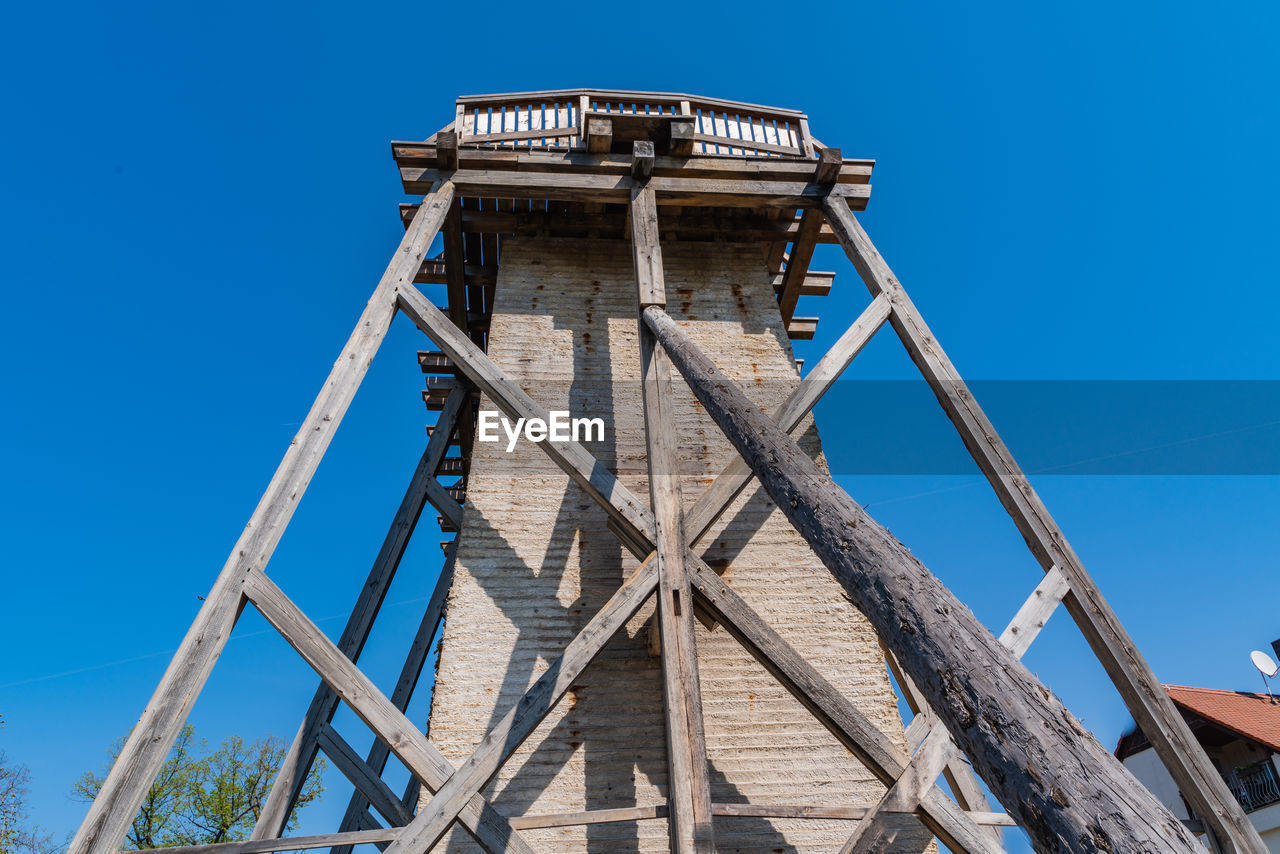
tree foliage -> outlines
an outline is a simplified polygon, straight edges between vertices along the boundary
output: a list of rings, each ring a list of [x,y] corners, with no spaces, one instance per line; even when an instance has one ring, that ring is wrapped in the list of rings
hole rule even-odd
[[[128,833],[125,847],[137,849],[220,843],[246,839],[256,823],[276,775],[287,753],[282,740],[273,736],[251,742],[233,734],[213,750],[204,739],[197,741],[192,725],[186,725],[146,797]],[[319,799],[323,791],[323,759],[317,758],[289,820],[289,829],[295,828],[299,810]],[[72,795],[79,800],[92,801],[101,790],[107,771],[100,774],[86,772],[73,786]],[[118,740],[111,752],[111,762],[119,755],[125,739]]]
[[[13,854],[17,852],[29,852],[33,854],[50,854],[57,849],[53,834],[49,833],[30,823],[26,805],[30,775],[29,769],[25,766],[11,762],[4,751],[0,749],[0,854]],[[0,728],[4,725],[0,716]]]

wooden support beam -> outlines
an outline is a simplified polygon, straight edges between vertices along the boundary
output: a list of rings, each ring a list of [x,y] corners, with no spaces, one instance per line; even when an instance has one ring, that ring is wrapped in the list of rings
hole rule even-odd
[[[818,154],[818,160],[813,179],[815,183],[824,186],[830,186],[838,181],[843,163],[840,149],[834,148],[825,148]]]
[[[710,790],[694,629],[692,600],[684,558],[686,542],[674,406],[669,362],[642,320],[637,318],[641,351],[642,398],[646,440],[648,484],[655,522],[656,556],[659,578],[657,617],[661,643],[666,741],[670,795],[670,848],[676,854],[712,854],[714,850]],[[647,187],[639,189],[631,204],[632,246],[639,312],[649,305],[665,305],[664,271],[652,191]]]
[[[445,182],[432,191],[402,240],[323,387],[141,717],[121,751],[70,846],[68,854],[115,854],[224,646],[243,605],[243,586],[250,573],[265,567],[360,384],[394,316],[397,287],[410,283],[438,230],[453,199],[453,186]]]
[[[757,475],[769,495],[806,540],[898,658],[986,782],[1030,836],[1038,852],[1060,851],[1062,840],[1105,840],[1109,844],[1193,853],[1200,849],[1194,837],[1106,751],[1044,686],[907,549],[877,524],[729,380],[717,369],[668,315],[652,306],[643,316],[707,411]]]
[[[454,771],[453,767],[434,745],[377,688],[305,615],[274,583],[261,572],[254,572],[246,579],[245,592],[254,605],[285,639],[419,779],[432,788],[441,787]],[[458,818],[484,848],[493,854],[515,850],[533,854],[533,850],[518,836],[507,820],[479,795],[474,793],[459,809]]]
[[[789,396],[773,413],[772,418],[788,434],[796,429],[813,408],[888,318],[891,308],[887,298],[876,298],[857,318]],[[751,470],[740,457],[736,457],[716,478],[697,500],[686,515],[686,525],[691,544],[699,542],[753,477]]]
[[[355,787],[392,826],[404,826],[412,820],[412,811],[407,808],[374,770],[358,755],[353,747],[335,731],[331,724],[326,723],[320,728],[319,743],[324,752]]]
[[[402,712],[406,711],[416,687],[444,615],[445,605],[453,580],[457,547],[452,547],[447,552],[440,576],[412,641],[390,699],[393,705]],[[359,824],[361,816],[367,816],[368,800],[357,791],[353,793],[339,830],[345,831],[364,829]],[[366,764],[381,776],[390,755],[390,748],[381,739],[375,739],[367,755]],[[413,795],[400,799],[410,810],[416,805],[419,780],[411,775],[409,790]],[[336,846],[331,854],[350,854],[350,846]]]
[[[415,288],[401,288],[398,294],[399,306],[427,336],[431,338],[464,374],[489,397],[500,410],[510,418],[534,418],[549,419],[549,414],[469,340],[464,336]],[[576,442],[537,443],[586,493],[594,498],[611,518],[632,534],[645,550],[637,556],[643,559],[653,550],[653,517],[649,509],[582,445]]]
[[[631,240],[633,247],[633,264],[641,309],[650,305],[665,305],[666,301],[657,210],[653,189],[646,185],[637,188],[633,193],[630,205]]]
[[[787,326],[787,332],[789,340],[812,340],[816,332],[816,328],[819,321],[819,317],[807,317],[793,316]]]
[[[848,204],[860,210],[865,208],[871,189],[869,184],[837,184],[832,187],[823,187],[808,180],[774,181],[681,177],[667,177],[656,174],[648,181],[654,187],[659,205],[703,207],[792,208],[819,208],[825,196],[846,199]],[[458,170],[450,174],[439,170],[413,170],[407,186],[420,187],[424,181],[434,181],[449,176],[460,195],[488,198],[552,200],[571,202],[627,203],[636,183],[627,173],[623,176],[563,173]]]
[[[604,175],[628,175],[631,168],[631,153],[593,153],[577,150],[524,151],[492,148],[464,148],[459,151],[459,168],[484,171],[571,172]],[[664,153],[655,147],[654,174],[665,177],[722,178],[749,180],[809,181],[814,179],[815,161],[773,157],[689,157],[692,151],[682,155]],[[422,143],[392,142],[393,154],[404,178],[417,184],[421,181],[420,169],[443,169],[436,148]],[[835,183],[869,183],[875,161],[866,159],[844,159],[840,163]],[[419,191],[406,187],[406,193],[415,194]]]
[[[328,834],[188,846],[180,846],[120,852],[122,854],[169,854],[270,854],[270,852],[304,850],[328,847],[337,844],[372,844],[393,839],[400,832],[399,828]]]
[[[607,153],[611,150],[613,133],[613,124],[611,119],[598,116],[587,117],[585,127],[587,150],[592,153]]]
[[[489,731],[469,758],[435,788],[434,796],[389,848],[389,854],[408,854],[429,850],[438,842],[468,804],[473,803],[481,789],[551,710],[572,684],[612,637],[641,607],[658,586],[658,571],[653,561],[645,561],[570,643],[563,653]]]
[[[631,177],[638,182],[642,182],[648,179],[652,174],[655,160],[654,143],[650,140],[635,140],[633,146]]]
[[[605,823],[628,822],[669,817],[669,810],[667,804],[594,810],[560,814],[530,815],[511,818],[516,829],[582,826]]]
[[[908,730],[908,742],[920,744],[903,773],[870,812],[865,822],[856,829],[842,850],[843,854],[866,854],[878,850],[881,828],[877,827],[877,815],[884,813],[911,811],[918,807],[921,797],[945,769],[950,769],[948,780],[958,797],[980,801],[985,806],[985,798],[977,787],[968,785],[973,773],[958,756],[954,743],[928,706],[911,677],[902,670],[892,651],[885,647],[886,659],[909,705],[916,714]],[[1058,568],[1053,566],[1032,592],[1000,637],[999,642],[1020,659],[1067,592],[1067,585]]]
[[[468,303],[464,270],[465,266],[461,225],[461,207],[456,201],[445,221],[443,237],[447,300],[449,317],[462,332],[468,332],[467,317]]]
[[[692,156],[696,137],[695,121],[693,115],[680,119],[672,119],[670,126],[670,142],[668,151],[671,156],[677,158],[686,158]]]
[[[782,282],[782,293],[779,298],[779,307],[785,325],[790,325],[808,270],[819,233],[823,224],[823,213],[819,210],[809,209],[802,214],[797,237],[792,245]]]
[[[448,130],[439,132],[436,139],[437,160],[438,168],[447,171],[452,171],[458,169],[458,137],[456,131]]]
[[[1116,615],[1085,568],[903,288],[847,206],[832,198],[823,202],[827,219],[872,295],[886,294],[893,304],[892,325],[985,476],[1043,568],[1059,567],[1071,590],[1064,602],[1134,717],[1197,815],[1205,821],[1225,853],[1260,854],[1266,850],[1257,832],[1211,763]]]
[[[448,436],[454,428],[463,393],[457,391],[447,401],[437,423],[440,428],[427,444],[354,606],[339,641],[339,649],[353,661],[358,659],[418,521],[433,484],[440,488],[434,476],[448,447]],[[314,759],[322,726],[331,721],[339,703],[338,695],[322,681],[315,693],[301,725],[281,765],[252,833],[254,839],[273,838],[283,834]]]
[[[628,237],[626,215],[612,212],[576,213],[557,211],[479,211],[467,207],[464,200],[462,224],[464,234],[500,234],[566,236],[587,236],[590,232],[606,237]],[[784,248],[798,234],[799,220],[780,209],[781,217],[771,218],[748,211],[734,211],[711,214],[685,210],[678,219],[667,223],[663,233],[674,233],[683,240],[718,240],[728,232],[745,241],[774,242]],[[442,284],[446,282],[443,260],[428,259],[414,282],[421,284]],[[496,267],[473,264],[469,259],[465,270],[467,279],[490,288],[496,280]],[[834,233],[825,223],[818,237],[818,243],[833,244],[837,242]],[[407,225],[416,209],[416,205],[404,204],[399,209]],[[774,264],[770,269],[771,273],[781,268]]]
[[[812,338],[813,332],[807,325],[797,331],[792,329],[793,316],[799,297],[803,291],[814,249],[823,224],[822,210],[811,209],[805,211],[802,216],[797,237],[792,246],[781,285],[779,304],[784,324],[793,338]],[[823,149],[819,154],[813,182],[820,187],[831,187],[837,180],[842,165],[839,149]],[[816,327],[816,321],[811,325]]]
[[[809,270],[800,285],[799,296],[828,296],[832,288],[835,276],[835,272],[822,272]],[[785,273],[772,276],[772,282],[775,294],[779,295],[783,293],[785,285]]]

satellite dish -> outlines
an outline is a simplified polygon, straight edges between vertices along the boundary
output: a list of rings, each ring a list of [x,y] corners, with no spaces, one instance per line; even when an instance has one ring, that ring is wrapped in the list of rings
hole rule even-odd
[[[1255,650],[1251,654],[1251,659],[1254,665],[1265,677],[1270,678],[1275,677],[1280,670],[1280,668],[1274,660],[1264,652]]]

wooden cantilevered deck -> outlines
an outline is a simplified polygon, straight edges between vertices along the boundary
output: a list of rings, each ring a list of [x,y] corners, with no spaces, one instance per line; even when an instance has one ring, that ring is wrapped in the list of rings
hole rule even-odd
[[[835,195],[855,210],[866,209],[874,160],[846,158],[812,138],[804,112],[684,94],[580,89],[460,97],[453,122],[423,141],[394,141],[391,147],[406,194],[421,196],[446,179],[458,196],[442,231],[444,250],[423,262],[414,283],[445,285],[442,309],[483,350],[487,346],[503,240],[517,236],[629,239],[629,207],[641,187],[652,192],[657,232],[663,240],[758,242],[773,283],[785,330],[791,339],[812,339],[819,317],[794,314],[800,296],[827,296],[835,274],[808,269],[816,244],[837,242],[819,210],[824,198]],[[422,395],[429,410],[440,411],[460,379],[444,355],[424,351],[420,360],[428,381]],[[469,430],[460,430],[457,445],[457,489],[462,495],[471,455]],[[406,229],[417,212],[417,204],[401,204],[400,213]],[[459,417],[468,424],[475,404],[468,399]]]
[[[392,142],[392,149],[406,193],[419,196],[447,177],[460,197],[440,256],[425,262],[416,282],[450,284],[449,256],[458,260],[448,296],[450,315],[483,347],[503,235],[626,237],[628,204],[640,185],[653,188],[662,237],[682,241],[737,239],[758,241],[777,284],[779,306],[791,338],[812,338],[818,318],[793,316],[798,298],[829,293],[833,273],[808,273],[814,244],[836,240],[815,210],[828,194],[843,198],[854,211],[866,208],[874,160],[844,159],[812,138],[804,112],[676,93],[575,89],[460,97],[453,122],[423,142]],[[417,207],[401,205],[403,221],[410,222]]]

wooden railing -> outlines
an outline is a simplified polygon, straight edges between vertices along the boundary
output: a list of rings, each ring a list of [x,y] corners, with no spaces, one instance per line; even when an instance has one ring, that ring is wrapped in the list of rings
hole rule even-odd
[[[559,90],[459,97],[455,125],[461,144],[503,147],[552,148],[582,148],[582,116],[587,112],[687,115],[695,116],[695,154],[764,157],[814,157],[813,144],[803,112],[673,93],[630,92],[611,90]]]

